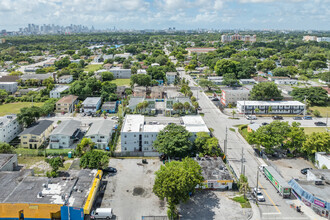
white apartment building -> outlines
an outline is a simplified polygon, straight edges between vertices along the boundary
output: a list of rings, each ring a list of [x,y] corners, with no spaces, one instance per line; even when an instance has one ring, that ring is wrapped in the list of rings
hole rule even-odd
[[[119,67],[112,67],[109,71],[113,73],[115,79],[130,79],[131,75],[131,69],[122,69]]]
[[[298,114],[302,114],[305,108],[305,104],[302,103],[298,101],[237,101],[237,109],[238,113],[245,114]],[[258,113],[255,112],[255,109],[259,109]]]
[[[176,72],[166,72],[167,84],[173,84],[175,81],[177,74]]]
[[[50,92],[50,98],[59,98],[61,97],[61,93],[65,92],[66,91],[71,87],[68,86],[58,86],[56,87],[52,90]]]
[[[16,92],[18,88],[18,83],[16,82],[0,82],[0,89],[3,89],[7,91],[7,92],[12,94]]]
[[[111,139],[112,133],[113,133],[114,121],[108,120],[103,120],[94,122],[93,123],[92,125],[85,136],[93,141],[98,149],[109,150],[109,148],[108,146]]]
[[[228,104],[236,104],[238,100],[239,101],[249,100],[250,95],[250,91],[248,88],[244,87],[234,87],[236,88],[231,88],[223,89],[221,95],[221,102],[223,106],[228,106]]]
[[[269,77],[268,79],[276,84],[281,85],[294,85],[298,84],[298,80],[296,79],[292,79],[288,77]]]
[[[325,152],[318,152],[316,153],[315,154],[315,166],[319,169],[324,169],[322,168],[330,169],[330,154]]]
[[[87,97],[82,104],[82,108],[79,110],[82,112],[90,113],[88,112],[95,113],[98,109],[99,111],[99,109],[101,105],[101,98],[99,97]]]
[[[8,143],[11,141],[20,134],[23,129],[21,125],[18,123],[16,114],[15,116],[13,113],[12,115],[8,115],[1,117],[0,118],[0,142],[4,142]]]
[[[187,130],[192,133],[191,141],[195,140],[197,132],[205,132],[209,133],[209,130],[205,124],[201,116],[185,116],[181,118],[169,118],[169,122],[160,121],[156,121],[158,118],[153,118],[154,121],[145,121],[145,117],[142,115],[126,115],[123,125],[121,133],[121,152],[144,151],[142,152],[151,151],[156,151],[153,147],[153,143],[156,139],[159,132],[162,130],[170,123],[180,124],[186,127]]]
[[[72,82],[73,80],[73,76],[71,75],[65,75],[58,78],[58,83],[63,84],[68,84]]]
[[[54,129],[50,135],[50,139],[49,144],[50,149],[52,149],[73,148],[73,143],[76,138],[78,138],[78,136],[80,132],[80,127],[81,123],[80,121],[72,120],[68,120],[62,122]]]
[[[215,76],[217,77],[208,77],[208,80],[211,81],[216,85],[223,85],[223,77],[219,76]]]

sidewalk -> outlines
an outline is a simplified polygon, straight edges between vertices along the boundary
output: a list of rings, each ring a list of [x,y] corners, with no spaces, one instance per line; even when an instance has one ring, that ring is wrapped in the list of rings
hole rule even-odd
[[[259,208],[255,203],[254,201],[250,200],[251,207],[252,211],[252,215],[250,219],[248,220],[261,220],[261,217]]]
[[[296,200],[292,200],[292,204],[295,206],[301,206],[301,209],[304,215],[308,217],[312,220],[327,219],[324,217],[322,217],[314,212],[311,208],[307,206],[301,201],[297,199]]]

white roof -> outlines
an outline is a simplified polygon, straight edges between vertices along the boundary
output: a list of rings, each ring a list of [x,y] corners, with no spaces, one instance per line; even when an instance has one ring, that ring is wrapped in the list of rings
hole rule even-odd
[[[110,135],[111,132],[113,128],[114,124],[114,122],[110,120],[100,120],[102,121],[97,121],[93,122],[92,126],[91,126],[86,135],[87,137],[93,135]]]
[[[95,105],[102,99],[99,97],[87,97],[82,104],[85,105]]]
[[[187,131],[194,133],[201,132],[209,132],[209,130],[205,124],[205,123],[201,116],[200,115],[197,115],[193,116],[186,116],[182,117],[183,123],[184,121],[184,126],[185,126]]]
[[[126,115],[124,123],[122,130],[122,132],[140,132],[140,127],[144,125],[144,116],[142,115]]]
[[[58,86],[54,88],[51,92],[59,92],[60,93],[69,89],[69,86]]]
[[[159,132],[165,128],[167,126],[163,124],[159,124],[161,125],[144,125],[144,127],[143,131],[146,132]]]
[[[304,106],[304,104],[298,101],[237,101],[237,105],[263,105],[280,106],[278,105],[285,106]]]

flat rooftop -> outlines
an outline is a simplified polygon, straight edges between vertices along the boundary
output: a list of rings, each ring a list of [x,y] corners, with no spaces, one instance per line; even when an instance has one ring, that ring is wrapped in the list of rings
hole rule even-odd
[[[278,105],[287,106],[304,106],[304,104],[298,101],[237,101],[237,104],[244,105],[265,105],[280,106]]]
[[[2,168],[11,158],[15,156],[15,154],[0,154],[0,168]]]
[[[325,201],[330,202],[330,185],[326,183],[322,185],[315,185],[315,181],[297,180],[296,181],[304,190],[308,192],[312,195],[316,197]]]
[[[69,86],[58,86],[54,88],[51,92],[59,92],[60,93],[65,91],[69,89]]]
[[[63,97],[59,100],[58,100],[57,104],[69,104],[73,103],[77,98],[78,100],[78,96],[70,95],[68,95]]]
[[[144,123],[144,116],[142,115],[126,115],[123,126],[122,131],[123,132],[140,132],[141,125],[145,124]]]
[[[102,99],[99,97],[87,97],[82,104],[85,105],[95,105]]]
[[[199,158],[200,157],[196,158],[195,159],[201,167],[202,169],[202,174],[205,180],[233,180],[231,176],[224,163],[220,157],[214,157],[216,158],[210,157],[205,157]]]

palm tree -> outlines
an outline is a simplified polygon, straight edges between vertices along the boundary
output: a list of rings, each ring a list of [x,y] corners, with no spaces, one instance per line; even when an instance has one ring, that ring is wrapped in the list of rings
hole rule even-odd
[[[190,107],[190,106],[189,102],[185,102],[183,105],[185,110],[187,111]]]
[[[272,112],[272,108],[273,107],[269,106],[268,111],[268,113],[271,113]]]
[[[259,108],[257,108],[253,111],[256,111],[254,112],[258,114],[260,112]]]
[[[236,113],[236,111],[234,110],[231,112],[233,116],[233,119]]]
[[[242,174],[241,175],[239,181],[239,190],[242,194],[243,192],[244,198],[246,198],[246,194],[250,189],[248,183],[247,177]]]

